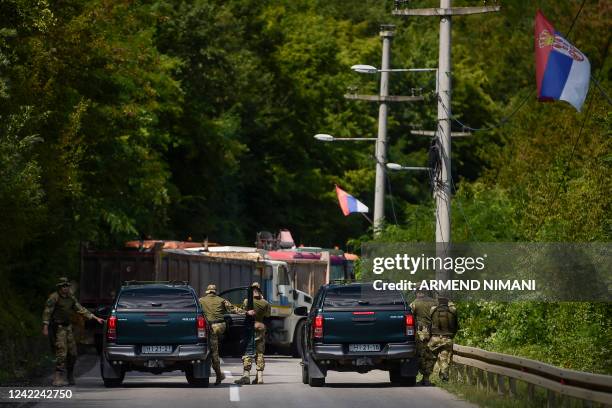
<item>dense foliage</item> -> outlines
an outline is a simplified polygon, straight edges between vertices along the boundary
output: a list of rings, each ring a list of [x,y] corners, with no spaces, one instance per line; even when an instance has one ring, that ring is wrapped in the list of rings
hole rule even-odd
[[[377,106],[343,99],[347,90],[372,93],[377,91],[377,77],[352,73],[350,66],[357,63],[380,65],[379,24],[392,22],[397,25],[392,54],[394,67],[436,67],[438,29],[435,19],[391,17],[392,1],[356,0],[159,0],[137,1],[79,0],[4,0],[0,2],[0,168],[0,242],[2,290],[0,333],[4,344],[9,326],[17,339],[38,331],[37,318],[42,300],[58,275],[78,276],[78,245],[83,240],[108,248],[129,239],[147,236],[251,244],[257,230],[289,227],[300,242],[325,246],[359,241],[369,224],[358,216],[341,217],[333,190],[335,182],[370,205],[374,180],[373,147],[366,144],[322,144],[311,137],[318,132],[344,136],[373,136],[376,131]],[[611,231],[610,110],[594,87],[581,114],[565,103],[541,104],[534,100],[533,17],[539,6],[562,33],[573,27],[569,38],[589,56],[594,74],[607,89],[611,75],[608,61],[610,4],[605,1],[588,1],[573,26],[581,1],[502,1],[502,13],[458,18],[453,21],[453,112],[457,119],[476,127],[496,125],[527,97],[527,103],[502,126],[453,143],[453,168],[455,190],[453,235],[457,241],[609,241]],[[396,104],[391,107],[389,161],[425,166],[429,140],[408,135],[412,128],[434,129],[436,114],[433,76],[420,74],[392,74],[391,93],[424,92],[428,100],[419,104]],[[433,240],[433,214],[427,177],[414,173],[389,174],[386,240]],[[467,313],[477,333],[465,335],[480,345],[502,337],[504,346],[528,339],[497,328],[480,329],[476,321],[489,312],[501,316],[508,311],[476,305]],[[610,325],[609,306],[583,305],[585,320]],[[591,325],[582,329],[594,348],[601,347],[610,367],[609,346]],[[554,320],[554,307],[540,306],[527,312]],[[576,363],[581,367],[601,368],[586,358]],[[432,6],[432,1],[414,1],[409,7]],[[474,5],[479,2],[456,0],[455,5]]]

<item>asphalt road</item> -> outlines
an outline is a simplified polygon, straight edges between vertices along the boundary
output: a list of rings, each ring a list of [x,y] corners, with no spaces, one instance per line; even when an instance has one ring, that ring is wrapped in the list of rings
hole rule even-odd
[[[225,407],[248,406],[252,407],[313,408],[331,407],[335,408],[414,407],[426,408],[455,407],[465,408],[474,406],[441,389],[434,387],[411,387],[391,386],[388,380],[388,372],[372,371],[366,374],[329,372],[324,388],[315,388],[302,384],[299,359],[277,356],[267,356],[264,384],[239,386],[233,384],[233,380],[241,376],[242,368],[240,358],[225,358],[222,367],[228,378],[219,386],[214,386],[212,377],[210,388],[193,388],[188,385],[182,372],[173,372],[160,375],[132,372],[127,374],[122,388],[104,388],[99,373],[99,366],[92,362],[93,356],[84,356],[78,363],[91,368],[78,377],[76,387],[71,387],[73,395],[71,400],[53,401],[36,404],[37,407],[144,407],[148,408],[163,407]]]

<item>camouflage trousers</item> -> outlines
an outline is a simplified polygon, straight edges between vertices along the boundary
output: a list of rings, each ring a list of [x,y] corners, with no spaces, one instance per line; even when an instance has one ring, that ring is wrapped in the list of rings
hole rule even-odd
[[[428,346],[429,349],[433,354],[437,360],[440,379],[448,379],[449,369],[452,357],[453,341],[449,336],[433,335],[429,341]]]
[[[72,329],[70,325],[68,326],[55,326],[55,344],[54,344],[56,359],[56,370],[63,372],[67,369],[68,371],[72,371],[77,358],[77,348]]]
[[[220,372],[219,344],[219,341],[221,336],[225,333],[226,329],[226,323],[213,323],[211,326],[210,338],[209,339],[211,351],[211,357],[212,367],[216,374]]]
[[[266,328],[260,329],[255,329],[255,349],[256,371],[263,371],[265,367],[264,353],[265,349],[265,340]],[[252,367],[253,360],[252,356],[247,354],[242,357],[244,371],[250,371]]]
[[[432,372],[436,361],[436,357],[428,347],[428,342],[430,338],[429,330],[418,330],[416,338],[417,353],[419,360],[419,370],[423,376],[424,379],[428,379]]]

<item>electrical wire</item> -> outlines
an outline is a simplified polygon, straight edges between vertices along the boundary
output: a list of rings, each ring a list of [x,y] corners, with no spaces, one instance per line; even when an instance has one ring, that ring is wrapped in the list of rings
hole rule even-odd
[[[385,177],[387,182],[388,190],[391,200],[390,199],[391,204],[392,212],[394,220],[396,226],[399,225],[394,206],[394,202],[395,200],[392,191],[390,179],[389,174],[388,176],[388,171],[385,171]]]

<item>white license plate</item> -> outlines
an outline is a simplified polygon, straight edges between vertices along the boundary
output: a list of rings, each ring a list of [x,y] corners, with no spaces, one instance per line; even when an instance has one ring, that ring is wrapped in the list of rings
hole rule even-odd
[[[159,354],[172,353],[172,346],[164,345],[152,345],[150,346],[142,346],[142,348],[141,352],[144,354]]]
[[[380,351],[380,344],[349,344],[349,352],[376,352]]]

